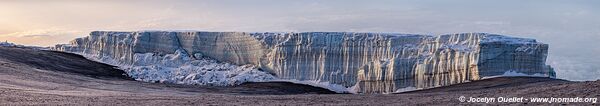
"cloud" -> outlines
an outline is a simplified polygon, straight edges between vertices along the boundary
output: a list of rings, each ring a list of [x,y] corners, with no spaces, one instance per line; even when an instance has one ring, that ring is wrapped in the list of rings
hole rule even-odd
[[[600,70],[599,72],[600,67],[596,63],[588,61],[584,59],[580,59],[576,57],[565,57],[557,55],[552,55],[548,58],[548,62],[547,64],[551,65],[553,67],[557,74],[557,78],[564,79],[566,79],[576,81],[585,81],[596,80],[600,79],[598,76],[600,76]]]
[[[40,34],[42,35],[23,35],[19,37],[23,37],[26,38],[29,37],[45,37],[54,36],[52,35]]]
[[[49,37],[59,35],[63,35],[74,34],[80,32],[82,31],[80,31],[71,29],[57,28],[51,28],[47,29],[35,29],[22,31],[16,32],[0,35],[0,37],[16,37],[25,38],[42,37]]]

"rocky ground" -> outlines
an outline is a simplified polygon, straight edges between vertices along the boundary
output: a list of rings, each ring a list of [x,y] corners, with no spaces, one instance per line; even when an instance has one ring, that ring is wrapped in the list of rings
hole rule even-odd
[[[233,87],[218,87],[183,85],[148,83],[134,81],[123,75],[123,71],[116,69],[112,66],[88,60],[81,56],[73,54],[24,48],[10,47],[0,47],[0,105],[481,105],[486,103],[470,103],[462,102],[457,98],[464,97],[526,97],[600,97],[600,81],[576,82],[546,78],[516,77],[494,78],[432,89],[394,94],[335,94],[325,89],[303,85],[281,82],[259,83],[249,83]],[[569,103],[488,103],[494,105],[510,104],[515,105],[556,105]],[[580,105],[598,105],[590,103],[570,103]]]

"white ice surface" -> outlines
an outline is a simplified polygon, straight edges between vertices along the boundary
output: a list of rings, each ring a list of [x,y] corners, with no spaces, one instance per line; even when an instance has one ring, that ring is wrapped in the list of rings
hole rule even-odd
[[[507,44],[531,44],[540,43],[535,40],[536,39],[524,38],[520,38],[507,36],[501,35],[495,35],[491,34],[491,35],[485,37],[479,42],[484,43],[497,42],[501,42]]]

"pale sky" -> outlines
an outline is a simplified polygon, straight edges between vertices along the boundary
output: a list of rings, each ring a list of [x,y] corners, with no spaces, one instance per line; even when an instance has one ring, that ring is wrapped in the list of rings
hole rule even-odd
[[[390,32],[434,35],[465,32],[485,32],[537,39],[542,42],[550,44],[550,50],[548,63],[556,68],[559,78],[574,80],[593,80],[600,79],[600,7],[600,0],[427,0],[409,0],[405,1],[395,0],[193,0],[46,0],[0,0],[0,41],[6,41],[29,45],[48,46],[67,42],[75,38],[85,36],[91,31],[102,30],[134,31],[139,30],[190,30],[213,31],[242,31],[257,32],[274,31],[278,32],[293,31],[340,31],[363,32]]]

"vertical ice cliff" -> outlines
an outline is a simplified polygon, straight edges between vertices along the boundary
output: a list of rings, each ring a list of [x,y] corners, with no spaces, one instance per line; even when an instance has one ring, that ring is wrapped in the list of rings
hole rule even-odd
[[[533,39],[516,38],[499,35],[482,33],[471,33],[453,34],[437,36],[385,33],[320,32],[282,33],[213,32],[185,32],[151,31],[127,32],[94,31],[87,37],[75,39],[69,44],[55,46],[55,50],[77,53],[82,54],[101,61],[118,65],[127,70],[129,75],[139,80],[146,81],[156,81],[189,84],[214,85],[233,85],[249,81],[265,81],[276,79],[320,82],[324,82],[350,88],[359,93],[387,93],[406,88],[430,88],[465,82],[491,76],[497,76],[509,72],[513,72],[550,77],[554,76],[553,70],[545,64],[548,46]]]

